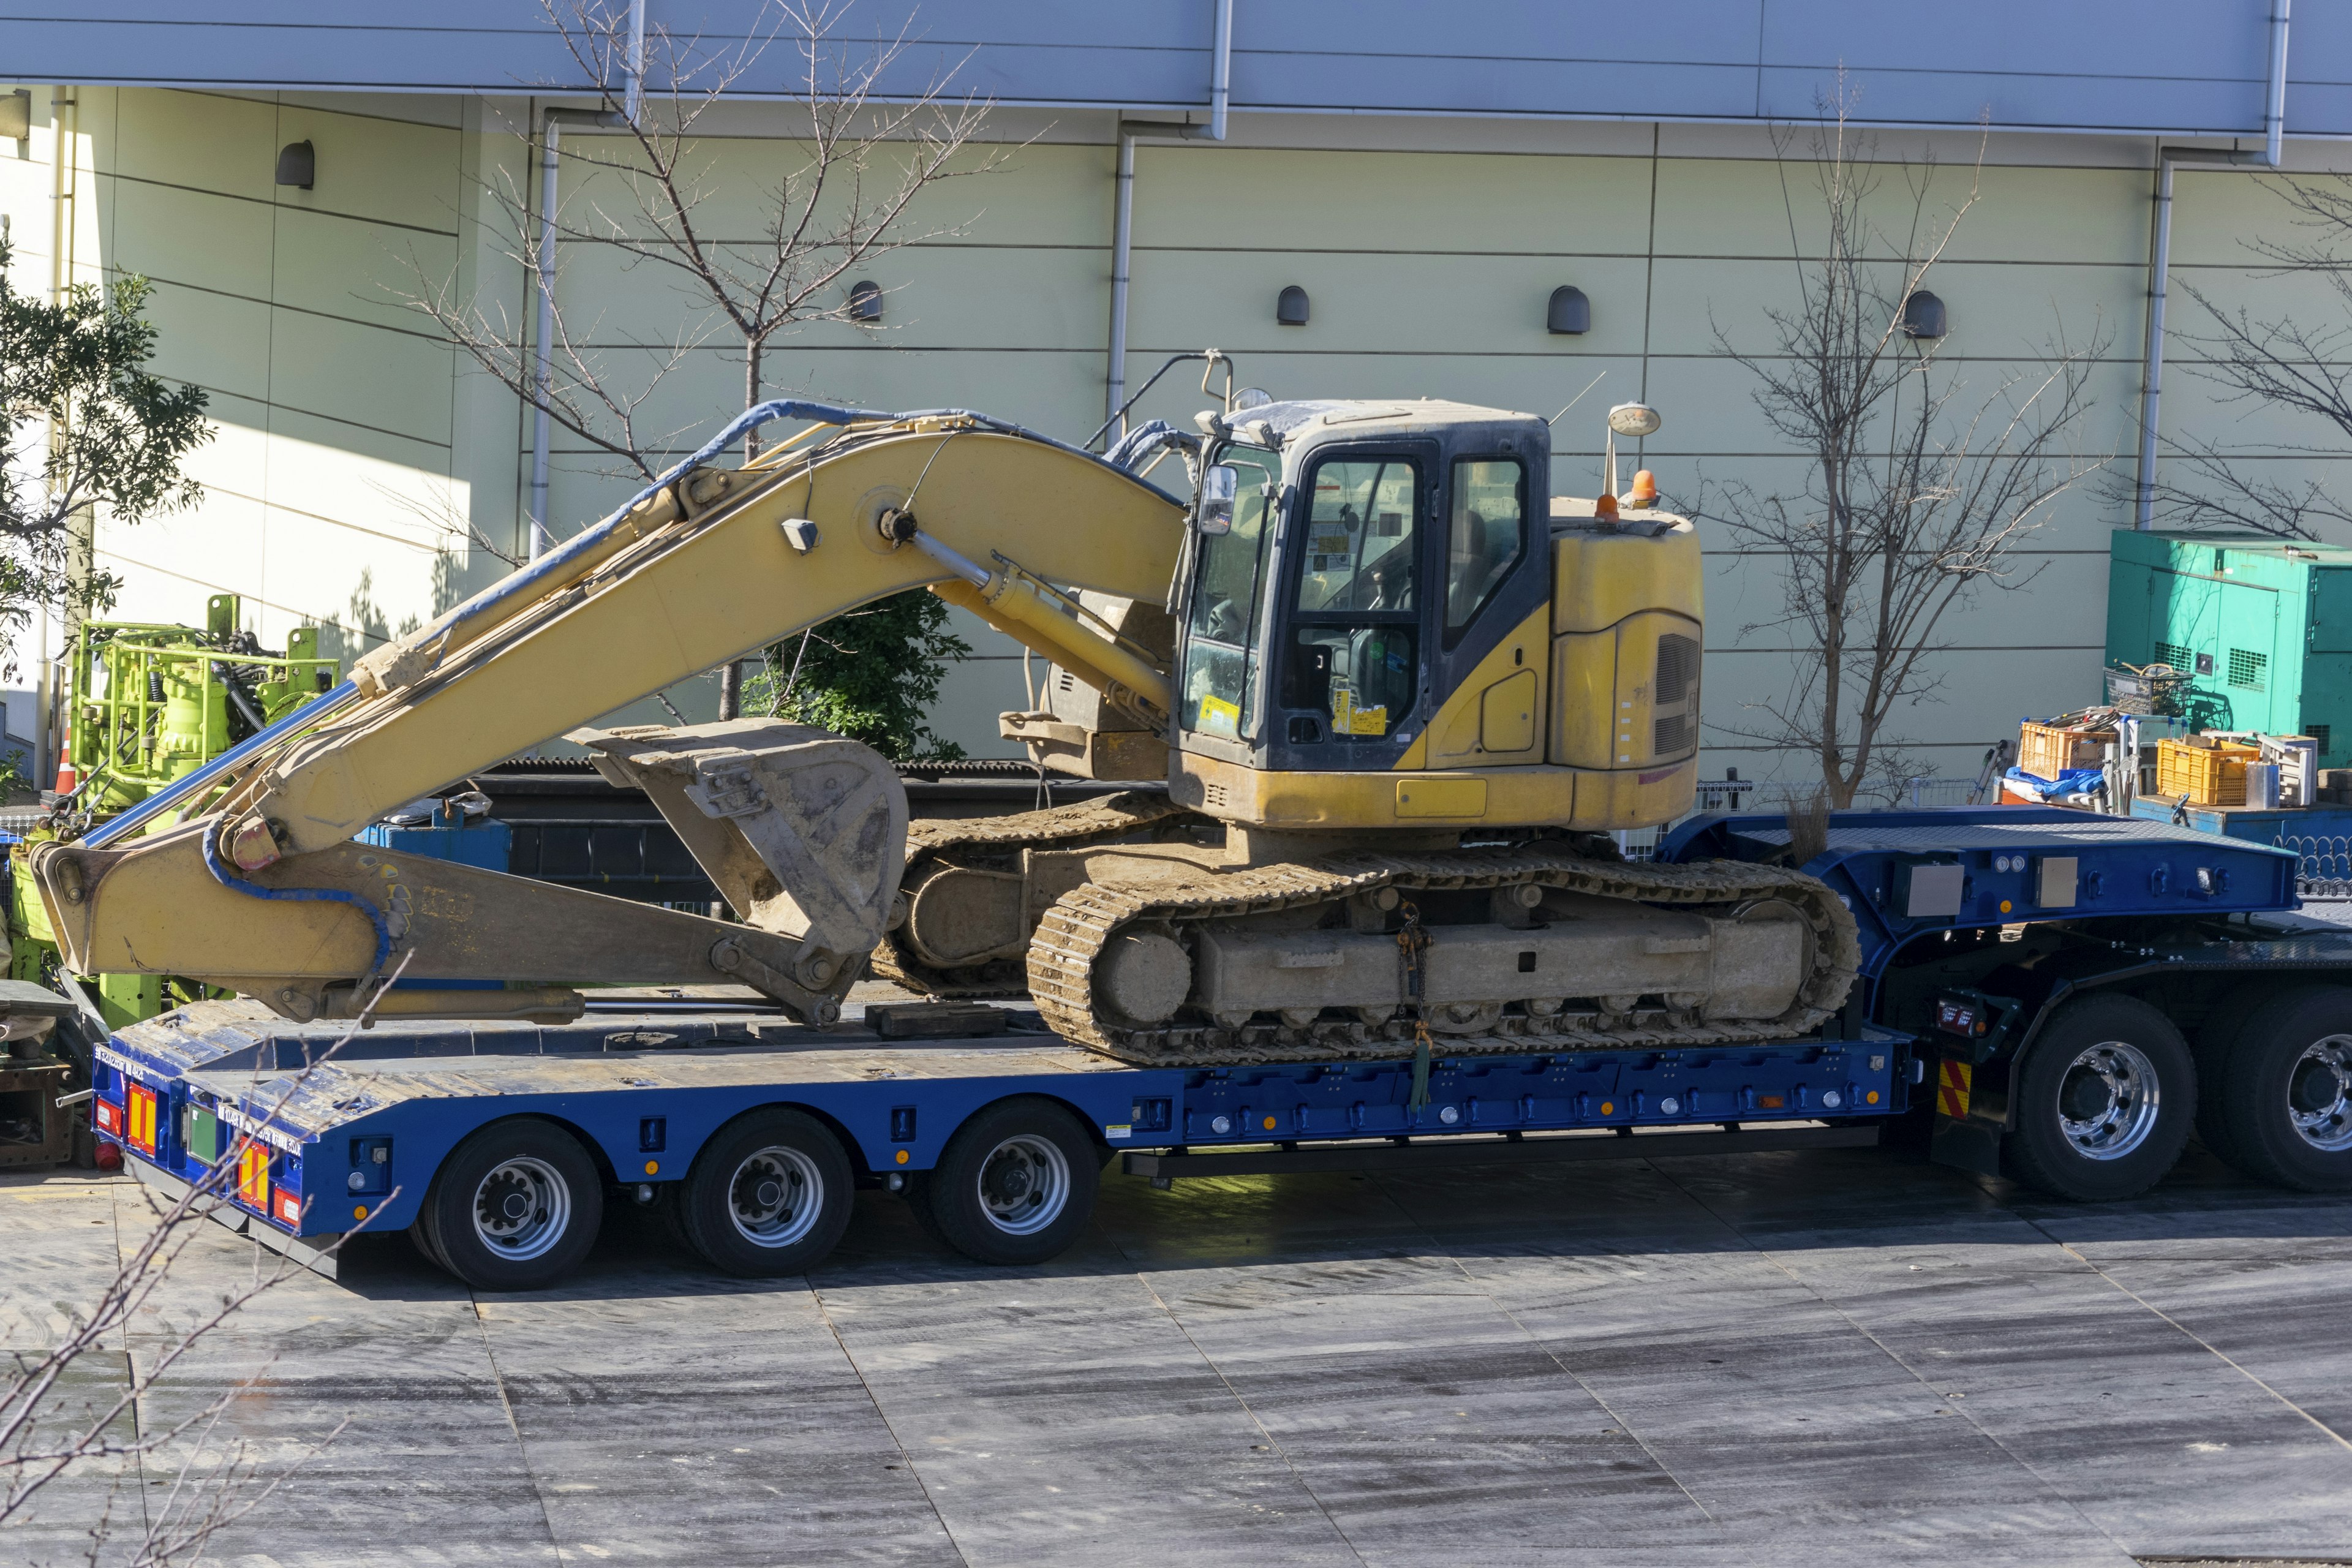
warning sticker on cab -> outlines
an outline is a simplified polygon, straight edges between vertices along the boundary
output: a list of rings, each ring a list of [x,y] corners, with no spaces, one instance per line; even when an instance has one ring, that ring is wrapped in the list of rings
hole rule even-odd
[[[1946,1058],[1939,1065],[1937,1108],[1939,1113],[1954,1120],[1965,1120],[1968,1116],[1973,1068],[1968,1063]]]
[[[1200,699],[1196,729],[1202,734],[1229,739],[1238,739],[1239,706],[1213,696],[1204,695]]]

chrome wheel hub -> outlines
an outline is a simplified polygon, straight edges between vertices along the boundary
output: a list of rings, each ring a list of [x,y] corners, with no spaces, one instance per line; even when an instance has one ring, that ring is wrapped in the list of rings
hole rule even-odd
[[[754,1245],[772,1248],[791,1246],[805,1238],[815,1226],[824,1203],[824,1179],[813,1159],[797,1150],[779,1145],[760,1149],[740,1162],[730,1183],[729,1214],[737,1231]]]
[[[2153,1063],[2137,1047],[2120,1040],[2095,1044],[2078,1054],[2062,1077],[2057,1100],[2062,1131],[2077,1152],[2089,1159],[2104,1161],[2122,1158],[2143,1145],[2155,1127],[2158,1113],[2158,1085]]]
[[[983,1162],[977,1184],[983,1211],[995,1228],[1013,1235],[1031,1235],[1048,1227],[1067,1206],[1071,1184],[1070,1168],[1061,1151],[1050,1140],[1024,1133],[1002,1142]]]
[[[477,1188],[472,1207],[476,1235],[494,1255],[518,1261],[539,1258],[560,1242],[570,1226],[572,1199],[567,1184],[551,1165],[533,1157],[520,1156],[502,1163],[485,1174]]]
[[[2330,1153],[2352,1148],[2352,1037],[2331,1035],[2305,1047],[2291,1071],[2288,1087],[2289,1113],[2297,1134],[2310,1146]]]

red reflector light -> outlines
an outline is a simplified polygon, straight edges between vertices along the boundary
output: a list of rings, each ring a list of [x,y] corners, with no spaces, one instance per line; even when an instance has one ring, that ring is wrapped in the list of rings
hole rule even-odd
[[[1761,1095],[1757,1099],[1759,1109],[1771,1110],[1783,1109],[1785,1104],[1784,1097],[1780,1095]]]
[[[279,1221],[289,1226],[299,1227],[301,1218],[301,1201],[297,1194],[282,1192],[277,1195],[277,1211]]]
[[[94,1123],[98,1130],[116,1137],[120,1137],[123,1134],[124,1118],[122,1107],[101,1099],[95,1101]]]

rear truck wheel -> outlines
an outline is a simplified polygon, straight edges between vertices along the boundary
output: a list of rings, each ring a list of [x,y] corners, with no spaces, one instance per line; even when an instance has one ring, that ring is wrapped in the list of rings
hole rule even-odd
[[[2352,1192],[2352,988],[2315,986],[2287,991],[2253,1010],[2235,1035],[2208,1089],[2227,1147],[2221,1157],[2249,1176],[2282,1186],[2310,1192]]]
[[[1020,1097],[998,1102],[972,1116],[953,1134],[915,1199],[929,1211],[929,1228],[954,1249],[983,1263],[1015,1266],[1045,1262],[1066,1249],[1087,1222],[1097,1194],[1100,1159],[1089,1131],[1064,1106],[1041,1097]]]
[[[492,1124],[469,1136],[445,1160],[425,1196],[419,1223],[425,1249],[467,1284],[484,1290],[521,1291],[550,1287],[574,1269],[595,1240],[603,1215],[603,1184],[593,1163],[573,1136],[544,1120],[522,1118]]]
[[[2195,1116],[2198,1079],[2189,1048],[2173,1025],[2150,1004],[2125,995],[2093,995],[2063,1005],[2032,1047],[2017,1082],[2018,1127],[2006,1144],[2016,1175],[2046,1194],[2077,1201],[2111,1201],[2131,1197],[2151,1187],[2177,1162]]]
[[[796,1110],[771,1109],[742,1116],[715,1135],[698,1154],[676,1203],[679,1230],[693,1249],[715,1268],[742,1278],[769,1278],[800,1273],[822,1259],[837,1244],[850,1218],[854,1178],[850,1162],[838,1139],[816,1119]]]

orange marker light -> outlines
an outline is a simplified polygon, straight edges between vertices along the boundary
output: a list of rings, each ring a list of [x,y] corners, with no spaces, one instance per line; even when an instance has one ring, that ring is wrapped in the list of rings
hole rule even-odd
[[[1626,499],[1627,504],[1638,509],[1654,507],[1658,500],[1658,493],[1654,473],[1647,469],[1640,469],[1633,475],[1632,490]]]
[[[645,1173],[648,1175],[656,1174],[658,1170],[658,1161],[647,1161],[645,1165]]]
[[[1613,1114],[1614,1109],[1612,1101],[1603,1101],[1601,1106],[1601,1113],[1605,1116]]]
[[[909,1154],[908,1151],[901,1149],[896,1152],[896,1163],[902,1165],[908,1163],[909,1159]]]
[[[364,1221],[368,1216],[369,1211],[365,1205],[355,1205],[353,1214],[354,1220]]]
[[[1264,1129],[1270,1131],[1276,1127],[1276,1119],[1272,1116],[1264,1117],[1263,1125]]]

